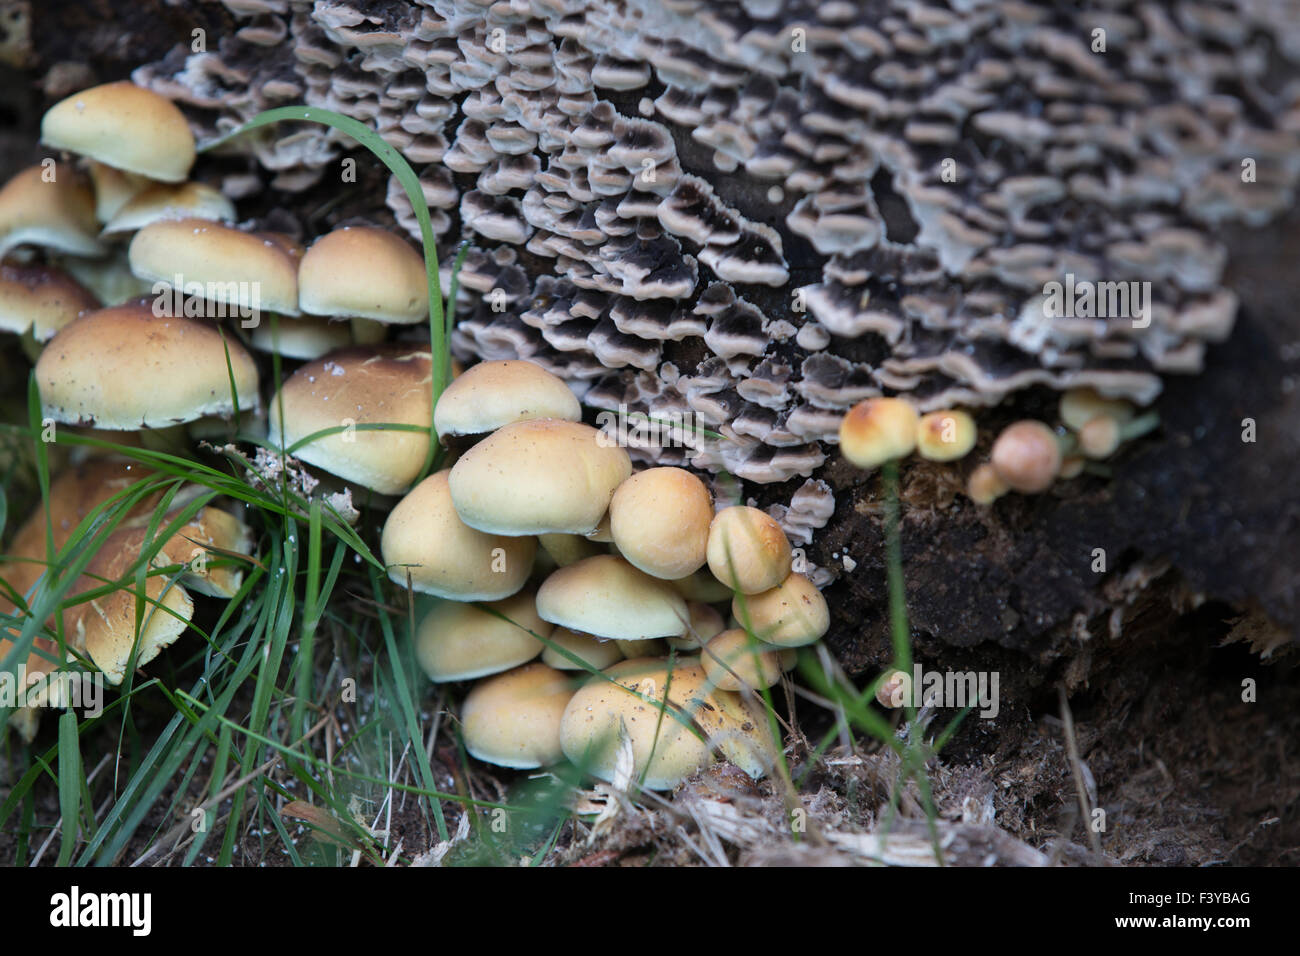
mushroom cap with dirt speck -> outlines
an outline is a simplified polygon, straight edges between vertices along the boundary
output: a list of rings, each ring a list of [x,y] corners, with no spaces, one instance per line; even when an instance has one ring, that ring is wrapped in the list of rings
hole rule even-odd
[[[1062,459],[1060,444],[1051,428],[1039,421],[1027,419],[1008,425],[995,441],[991,454],[991,463],[999,478],[1012,490],[1025,494],[1042,493],[1050,487],[1059,473]]]
[[[409,488],[422,469],[429,450],[431,353],[416,347],[378,346],[344,348],[298,368],[269,406],[269,435],[275,443],[283,438],[286,449],[320,430],[339,427],[343,430],[314,439],[292,453],[297,457],[344,479],[383,494],[398,494]],[[360,425],[402,425],[416,428],[359,429]]]
[[[240,231],[202,218],[156,220],[137,231],[128,248],[130,269],[138,278],[173,285],[179,276],[183,286],[202,284],[204,299],[231,308],[299,314],[296,248],[279,237]]]
[[[24,245],[38,246],[73,255],[99,257],[105,250],[98,237],[99,227],[95,212],[94,196],[88,183],[75,169],[65,164],[32,165],[14,175],[0,190],[0,257],[7,255],[11,249]]]
[[[615,555],[597,555],[552,572],[538,591],[537,604],[539,615],[553,623],[602,638],[635,641],[682,635],[689,619],[685,600],[666,582],[646,574]]]
[[[364,318],[389,324],[409,325],[424,322],[429,318],[428,278],[423,258],[401,237],[386,230],[365,226],[353,226],[336,229],[315,240],[298,265],[298,307],[304,313],[327,316]]]
[[[928,412],[918,420],[916,439],[916,450],[921,457],[931,461],[944,462],[961,459],[973,449],[977,439],[977,426],[969,413],[959,409]]]
[[[769,515],[759,509],[743,505],[735,505],[718,512],[711,523],[707,547],[707,561],[713,576],[725,586],[746,594],[760,593],[776,586],[790,574],[792,557],[791,545],[780,525]]]
[[[828,605],[823,595],[807,576],[793,572],[780,585],[761,593],[747,596],[742,600],[739,596],[733,600],[732,613],[740,620],[748,619],[748,623],[755,636],[765,644],[788,648],[798,647],[816,642],[828,631],[830,622]]]
[[[565,627],[556,627],[549,638],[552,643],[578,657],[590,668],[602,670],[624,659],[624,654],[620,643],[612,640],[605,640]],[[550,666],[560,670],[587,670],[583,666],[571,660],[558,650],[548,646],[542,653],[542,661]]]
[[[71,277],[53,266],[35,265],[26,266],[3,263],[0,267],[0,330],[20,334],[30,331],[37,342],[47,341],[60,329],[81,315],[99,308],[100,304],[96,296]]]
[[[238,342],[209,323],[187,318],[155,315],[148,299],[84,314],[59,330],[46,346],[35,367],[44,416],[66,424],[90,424],[102,429],[129,430],[166,427],[208,416],[229,416],[235,410],[231,377],[241,410],[258,407],[258,372],[251,357]]]
[[[670,670],[669,662],[654,658],[638,658],[613,665],[600,675],[595,675],[576,691],[566,706],[561,724],[561,742],[564,753],[575,765],[601,780],[612,782],[619,757],[622,733],[627,735],[633,755],[632,779],[650,790],[669,790],[712,761],[711,750],[694,725],[694,714],[710,705],[707,678],[700,666],[680,662]]]
[[[839,436],[840,449],[845,458],[858,467],[866,469],[876,468],[888,461],[902,458],[912,453],[916,446],[918,415],[914,407],[906,401],[898,398],[877,397],[863,400],[852,407],[842,420]]]
[[[456,508],[465,524],[495,534],[518,535],[560,532],[586,534],[599,526],[617,486],[631,474],[631,463],[626,450],[603,441],[599,432],[583,423],[553,419],[519,421],[499,429],[467,451],[451,469],[450,486]]]
[[[538,661],[497,675],[477,684],[466,697],[461,712],[462,733],[466,748],[472,756],[487,763],[517,769],[534,769],[558,762],[564,755],[561,743],[561,723],[574,692],[571,683],[564,673]]]
[[[97,86],[74,94],[57,103],[46,112],[41,122],[41,143],[79,154],[115,168],[165,182],[179,182],[186,179],[195,159],[195,141],[185,116],[171,101],[152,91],[126,81],[120,81]]]
[[[535,635],[550,637],[553,627],[537,615],[533,593],[521,591],[507,598],[482,605],[449,601],[439,602],[421,621],[416,636],[416,659],[430,681],[441,682],[473,679],[505,671],[527,662],[538,656],[546,646]]]
[[[654,467],[633,475],[619,485],[610,503],[609,512],[613,542],[621,553],[633,566],[655,577],[673,580],[692,574],[705,565],[710,525],[714,516],[712,497],[703,481],[689,471],[674,467]]]
[[[535,538],[495,536],[474,530],[463,523],[453,507],[448,489],[448,471],[444,470],[430,475],[414,487],[390,512],[381,535],[381,554],[392,580],[405,588],[409,571],[412,589],[455,601],[487,601],[503,599],[521,590],[529,577],[536,549]]]
[[[217,189],[201,182],[186,182],[178,184],[153,184],[136,193],[122,205],[104,227],[101,235],[110,236],[139,230],[153,222],[168,219],[196,219],[213,221],[230,222],[236,218],[234,203]]]
[[[583,415],[577,398],[564,381],[535,363],[525,360],[484,361],[469,368],[444,390],[435,408],[434,425],[439,436],[477,435],[491,432],[511,423],[534,419],[559,419],[578,422]]]
[[[767,646],[753,638],[743,629],[735,628],[720,632],[708,641],[701,655],[702,665],[712,684],[721,690],[738,691],[745,687],[756,689],[771,686],[778,682],[782,673],[777,649]]]

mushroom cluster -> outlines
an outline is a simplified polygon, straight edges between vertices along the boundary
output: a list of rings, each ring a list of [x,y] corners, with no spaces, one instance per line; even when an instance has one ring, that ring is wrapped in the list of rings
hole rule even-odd
[[[526,359],[481,362],[459,375],[440,396],[433,418],[438,435],[458,452],[453,465],[422,480],[392,508],[382,531],[381,553],[393,582],[439,599],[417,628],[417,659],[431,681],[478,681],[464,700],[462,727],[466,748],[479,759],[509,767],[534,769],[567,758],[599,778],[612,781],[624,741],[630,741],[635,775],[649,788],[670,788],[720,754],[757,777],[769,769],[777,753],[759,693],[793,665],[794,649],[817,641],[830,626],[826,600],[806,576],[792,572],[791,542],[771,515],[740,504],[717,510],[707,484],[688,470],[665,465],[635,471],[627,451],[606,433],[582,422],[579,402],[564,381]],[[584,670],[591,675],[576,691],[570,678]],[[730,628],[716,605],[730,603]]]

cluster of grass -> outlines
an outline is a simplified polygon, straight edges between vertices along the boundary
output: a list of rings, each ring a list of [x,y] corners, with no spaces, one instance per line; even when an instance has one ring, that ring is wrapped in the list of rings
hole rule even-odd
[[[62,548],[55,549],[47,520],[47,558],[41,580],[30,596],[0,585],[18,610],[0,617],[0,630],[17,634],[0,660],[0,670],[16,670],[40,636],[54,642],[61,662],[69,648],[60,612],[118,588],[136,594],[136,629],[152,613],[172,613],[146,596],[145,578],[158,575],[173,587],[185,568],[154,565],[162,544],[202,507],[218,499],[241,503],[257,539],[252,560],[231,555],[216,560],[244,563],[244,583],[233,599],[205,601],[186,634],[143,680],[130,665],[125,682],[97,718],[62,712],[54,742],[29,749],[6,733],[4,761],[20,770],[0,806],[0,833],[14,833],[14,864],[43,860],[76,865],[211,861],[219,865],[259,862],[280,853],[293,865],[410,862],[415,849],[452,839],[452,809],[470,810],[477,839],[466,842],[460,862],[542,862],[572,818],[568,799],[582,776],[578,767],[518,782],[506,801],[481,794],[441,694],[431,703],[413,655],[414,625],[431,601],[406,589],[396,607],[385,567],[361,534],[327,505],[296,490],[282,467],[277,484],[250,481],[244,458],[231,452],[200,455],[122,446],[97,438],[56,433],[56,443],[131,457],[150,473],[89,513]],[[804,764],[810,769],[836,739],[860,733],[898,752],[902,767],[896,794],[911,779],[918,785],[933,829],[935,812],[924,768],[956,724],[927,744],[918,732],[901,735],[868,705],[877,685],[860,692],[823,656],[802,651],[799,671],[839,720]],[[401,155],[362,123],[329,111],[295,106],[264,113],[232,136],[284,120],[324,123],[355,138],[389,168],[405,189],[420,223],[428,277],[433,401],[450,379],[449,340],[461,246],[445,311],[429,212],[416,176]],[[88,593],[69,595],[100,545],[150,495],[160,495],[140,557],[124,575]],[[899,538],[897,471],[885,468],[889,581],[896,667],[911,672]],[[31,450],[30,467],[43,504],[48,501],[52,467],[34,377],[28,388],[28,423],[0,426],[0,432]],[[421,824],[400,853],[388,825],[398,810]],[[799,783],[782,757],[773,775],[788,804],[797,806]],[[20,458],[0,484],[0,534],[7,522],[8,495],[25,469]],[[290,447],[232,431],[231,441],[289,454],[327,429]],[[701,735],[690,713],[651,701],[661,714]],[[761,692],[774,739],[784,738],[771,693]],[[286,819],[316,830],[321,839],[300,844]],[[482,823],[500,809],[513,823],[504,833]],[[41,795],[57,792],[58,820],[50,823]],[[92,672],[90,661],[75,655],[60,671]],[[538,634],[538,639],[596,675],[582,660]],[[437,465],[438,443],[431,439],[424,474]],[[183,487],[202,491],[171,510]],[[279,356],[273,357],[274,380],[281,381]],[[909,703],[907,727],[917,722]]]

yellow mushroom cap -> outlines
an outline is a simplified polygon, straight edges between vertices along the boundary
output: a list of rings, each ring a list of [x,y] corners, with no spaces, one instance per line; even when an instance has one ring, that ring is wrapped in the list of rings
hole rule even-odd
[[[1007,493],[1010,489],[991,463],[982,463],[973,470],[968,478],[967,493],[974,502],[979,505],[988,505]]]
[[[631,462],[625,450],[602,442],[600,433],[585,424],[555,419],[519,421],[499,429],[466,452],[451,469],[450,492],[464,523],[487,532],[515,535],[560,532],[585,534],[598,526],[618,485],[631,474]]]
[[[116,168],[166,182],[179,182],[187,178],[195,157],[194,139],[184,115],[172,102],[158,94],[129,82],[121,81],[94,87],[69,96],[49,109],[41,121],[41,141],[46,145],[80,154]]]
[[[673,580],[693,573],[705,564],[710,527],[714,514],[712,498],[705,484],[694,474],[677,467],[656,467],[634,474],[618,486],[610,503],[609,512],[613,542],[621,553],[632,565],[653,576]]]
[[[0,263],[0,330],[21,334],[30,330],[37,342],[47,341],[60,329],[81,315],[99,308],[99,303],[94,295],[66,273],[49,266],[20,266]]]
[[[470,754],[481,761],[516,769],[530,769],[550,765],[562,759],[561,734],[562,720],[574,692],[569,679],[561,672],[540,663],[533,663],[490,678],[477,684],[465,699],[461,715],[463,739]]]
[[[1064,392],[1059,400],[1058,413],[1061,421],[1072,430],[1079,431],[1094,417],[1102,415],[1112,418],[1122,424],[1132,419],[1135,415],[1133,406],[1123,400],[1106,398],[1091,388],[1078,388]]]
[[[338,322],[315,316],[266,315],[252,330],[249,341],[255,349],[289,358],[310,361],[321,358],[332,352],[346,348],[353,344],[354,339],[352,326],[346,322]]]
[[[435,429],[440,436],[474,435],[487,433],[514,422],[548,418],[581,421],[581,409],[577,398],[564,381],[535,363],[524,360],[483,361],[471,367],[449,384],[440,397],[434,413]]]
[[[707,546],[707,561],[714,577],[726,586],[746,594],[760,593],[776,586],[788,576],[791,568],[792,550],[785,533],[773,518],[757,508],[737,504],[718,512],[711,524]]]
[[[553,623],[602,638],[633,641],[680,635],[686,631],[688,616],[685,601],[668,583],[639,571],[624,560],[612,555],[597,555],[552,572],[538,591],[537,604],[539,615]]]
[[[249,233],[200,218],[157,220],[137,231],[127,251],[131,270],[139,278],[184,289],[201,286],[205,300],[239,308],[298,315],[298,301],[296,248],[279,236]]]
[[[416,656],[419,664],[431,681],[440,682],[472,679],[508,670],[533,659],[543,651],[544,645],[535,635],[550,637],[553,627],[537,615],[534,598],[530,592],[522,591],[508,598],[483,605],[444,601],[435,606],[420,623],[416,637]]]
[[[231,372],[240,409],[256,408],[259,402],[257,368],[240,343],[206,322],[171,316],[156,316],[147,300],[84,314],[61,329],[43,350],[35,370],[45,416],[60,422],[118,430],[159,428],[208,416],[229,416],[236,407],[231,392]]]
[[[581,535],[566,533],[546,533],[538,535],[538,541],[542,548],[553,560],[557,567],[564,567],[586,558],[606,552],[599,544]]]
[[[72,255],[95,256],[102,254],[104,247],[99,240],[94,197],[89,184],[71,167],[65,164],[33,165],[17,173],[0,190],[0,258],[21,244],[41,246]]]
[[[217,189],[200,182],[186,182],[178,184],[155,183],[141,190],[125,201],[103,228],[102,235],[115,235],[138,230],[156,221],[167,219],[193,219],[231,222],[237,217],[233,203]]]
[[[339,228],[317,239],[302,258],[298,268],[298,307],[305,313],[328,316],[364,318],[391,324],[415,324],[427,320],[429,314],[428,279],[423,258],[401,237],[382,229],[364,226]]]
[[[423,467],[429,449],[431,417],[430,352],[413,347],[375,346],[341,349],[297,369],[269,406],[269,434],[272,442],[280,442],[282,429],[286,448],[327,427],[345,429],[315,439],[295,451],[295,456],[342,478],[384,494],[398,494],[409,488]],[[414,426],[418,429],[362,429],[355,426],[377,424]]]
[[[738,619],[743,620],[747,611],[749,625],[756,637],[766,644],[789,648],[815,643],[828,631],[830,622],[828,606],[824,596],[805,575],[792,573],[779,585],[767,591],[745,597],[743,608],[740,598],[733,599],[732,610]]]
[[[902,399],[878,397],[867,399],[853,406],[842,421],[840,429],[840,449],[845,458],[858,467],[866,469],[875,468],[890,460],[899,459],[911,454],[916,445],[918,415],[912,405]]]
[[[917,426],[916,447],[918,454],[925,459],[940,462],[957,460],[968,454],[976,444],[977,430],[973,418],[965,411],[957,409],[930,412],[920,418]]]
[[[710,570],[706,567],[690,575],[674,580],[673,585],[687,600],[707,603],[711,603],[730,600],[733,595],[732,589],[715,578]]]
[[[408,571],[414,590],[458,601],[498,600],[518,592],[528,580],[536,548],[536,540],[529,537],[508,537],[486,534],[466,526],[458,517],[448,492],[448,472],[444,470],[427,477],[406,495],[389,514],[381,536],[381,553],[393,582],[406,587]]]
[[[150,186],[154,181],[139,175],[123,171],[92,160],[87,162],[87,170],[94,189],[96,216],[101,223],[107,223],[133,197]]]
[[[612,782],[618,762],[622,733],[627,735],[633,754],[632,778],[652,790],[669,790],[713,760],[709,745],[697,735],[692,722],[696,713],[705,713],[705,703],[711,703],[706,676],[699,666],[680,663],[670,671],[668,662],[652,658],[638,658],[613,665],[600,676],[594,676],[575,692],[564,712],[561,724],[561,748],[570,761],[599,779]]]
[[[698,652],[709,639],[727,627],[720,613],[709,605],[696,601],[692,601],[687,604],[689,618],[687,631],[684,636],[666,638],[669,646],[677,649]]]
[[[782,672],[778,651],[755,640],[741,628],[723,631],[711,638],[705,647],[701,657],[703,668],[712,684],[721,690],[738,691],[745,687],[754,688],[770,687],[779,681]]]
[[[1121,422],[1108,415],[1098,415],[1085,423],[1078,431],[1078,446],[1083,455],[1091,459],[1105,459],[1117,451],[1122,441]]]
[[[599,639],[589,634],[582,633],[566,627],[558,627],[550,634],[549,641],[578,657],[590,667],[601,670],[625,658],[618,641]],[[552,667],[562,670],[581,670],[585,669],[552,647],[546,647],[542,653],[542,661]]]
[[[1040,493],[1048,489],[1059,474],[1062,458],[1060,445],[1054,432],[1044,423],[1034,420],[1022,420],[1007,426],[995,441],[991,454],[991,463],[998,476],[1011,489],[1024,494]]]

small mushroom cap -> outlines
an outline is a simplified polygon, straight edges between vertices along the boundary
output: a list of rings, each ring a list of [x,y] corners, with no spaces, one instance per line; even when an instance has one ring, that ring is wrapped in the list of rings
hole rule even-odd
[[[524,360],[483,361],[473,366],[448,385],[440,397],[434,413],[435,428],[439,436],[474,435],[488,433],[514,422],[549,418],[579,422],[582,416],[579,401],[564,381],[535,363]]]
[[[431,426],[430,352],[407,347],[355,347],[337,351],[299,368],[286,382],[269,407],[269,434],[274,443],[283,439],[286,448],[323,429],[343,427],[347,430],[319,437],[295,451],[295,456],[342,478],[384,494],[398,494],[409,488],[423,467],[430,441],[427,430]],[[378,424],[416,426],[421,430],[391,429],[361,429],[354,426]]]
[[[977,505],[988,505],[1007,493],[1010,489],[991,463],[982,463],[973,470],[968,479],[967,494]]]
[[[257,350],[280,355],[287,358],[309,361],[321,358],[334,351],[346,348],[354,343],[353,330],[349,323],[331,321],[319,316],[303,316],[267,315],[251,330],[250,343]]]
[[[916,437],[916,448],[919,455],[927,460],[943,462],[957,460],[964,457],[973,449],[977,438],[977,428],[973,419],[966,411],[955,409],[931,412],[921,417],[918,423]]]
[[[619,485],[610,503],[609,512],[613,542],[621,553],[632,565],[653,576],[673,580],[692,574],[705,565],[710,526],[714,516],[713,502],[708,489],[698,477],[684,469],[673,467],[655,467],[635,474]]]
[[[828,605],[823,595],[805,575],[792,573],[779,585],[767,591],[745,597],[743,605],[739,597],[733,600],[732,609],[737,619],[745,621],[747,612],[750,627],[756,637],[766,644],[787,648],[798,647],[816,642],[828,631],[830,622]]]
[[[841,451],[845,458],[853,464],[864,469],[876,468],[888,461],[905,457],[915,450],[919,417],[912,405],[902,399],[877,397],[867,399],[853,406],[842,421],[839,434]]]
[[[102,235],[118,235],[138,230],[156,221],[167,219],[194,219],[229,222],[237,218],[234,204],[217,189],[200,182],[186,182],[179,184],[153,184],[136,193],[119,208],[103,229]]]
[[[237,517],[219,508],[208,506],[202,508],[168,540],[163,549],[176,561],[187,565],[181,579],[190,589],[209,596],[229,598],[235,596],[243,581],[243,569],[237,564],[218,563],[231,554],[251,555],[253,543],[250,529]],[[141,516],[132,520],[131,527],[146,526],[152,516]]]
[[[550,635],[551,642],[577,656],[591,668],[602,670],[625,658],[618,641],[604,640],[564,627],[557,627]],[[560,670],[581,670],[585,669],[552,647],[546,647],[542,653],[542,661],[550,666]]]
[[[693,574],[674,580],[672,585],[688,600],[707,604],[723,601],[730,601],[734,590],[716,579],[708,568],[703,568]]]
[[[60,329],[81,315],[99,308],[98,299],[73,278],[60,270],[49,266],[20,266],[0,263],[0,330],[22,334],[29,330],[37,342],[47,341]]]
[[[250,356],[238,342],[208,323],[181,317],[155,315],[147,299],[87,313],[62,328],[44,349],[35,367],[44,416],[63,423],[92,425],[102,429],[125,430],[160,428],[209,416],[230,416],[236,407],[231,392],[231,373],[240,409],[256,408],[259,402],[257,369]]]
[[[757,594],[775,587],[791,573],[792,547],[780,526],[771,516],[756,508],[736,504],[718,512],[711,524],[707,546],[707,561],[714,577],[728,587],[746,594]]]
[[[519,591],[527,581],[536,551],[535,538],[496,536],[477,531],[462,523],[453,506],[448,488],[448,473],[445,469],[425,478],[391,510],[381,535],[381,553],[392,580],[405,588],[409,571],[412,589],[456,601],[489,601],[505,598]]]
[[[687,604],[689,619],[687,632],[684,636],[667,638],[667,642],[672,648],[694,652],[700,651],[710,638],[725,629],[726,625],[720,613],[709,605],[696,601],[691,601]]]
[[[317,239],[303,257],[298,269],[298,303],[301,311],[317,315],[364,318],[391,324],[417,324],[429,317],[428,280],[423,258],[404,239],[383,229],[359,226],[337,229]]]
[[[998,476],[1011,489],[1024,494],[1041,493],[1050,487],[1060,470],[1062,455],[1055,433],[1044,423],[1034,420],[1021,420],[1006,427],[994,443],[991,455],[991,463]]]
[[[98,224],[95,214],[94,196],[88,183],[71,167],[63,163],[49,166],[37,165],[26,168],[15,175],[0,190],[0,258],[20,245],[36,245],[72,255],[98,256],[105,250],[98,238]]]
[[[878,702],[884,707],[894,709],[904,706],[911,696],[911,678],[905,671],[894,669],[887,672],[878,687],[875,695]]]
[[[503,427],[467,451],[452,468],[450,482],[452,497],[463,521],[471,526],[490,533],[517,535],[559,532],[586,534],[598,526],[618,485],[631,474],[631,463],[625,449],[603,443],[601,434],[586,424],[555,419],[521,421]]]
[[[461,715],[463,740],[470,754],[487,763],[517,769],[532,769],[556,763],[564,756],[561,741],[562,720],[574,690],[565,674],[542,663],[535,662],[482,681],[466,696]]]
[[[1122,400],[1105,398],[1092,388],[1078,388],[1064,392],[1059,400],[1058,413],[1061,421],[1072,430],[1079,431],[1093,418],[1100,415],[1111,417],[1121,424],[1130,420],[1135,416],[1133,406]]]
[[[160,220],[150,223],[136,233],[128,248],[128,259],[132,271],[137,277],[174,286],[178,276],[184,287],[195,283],[202,285],[204,298],[213,303],[298,315],[297,264],[294,247],[275,236],[249,233],[203,219]]]
[[[1078,448],[1089,459],[1102,459],[1112,456],[1118,449],[1122,440],[1121,422],[1107,414],[1099,414],[1086,422],[1078,431]]]
[[[554,571],[538,590],[537,603],[539,615],[553,623],[602,638],[635,641],[684,634],[689,620],[685,601],[668,583],[641,572],[621,558],[611,555],[598,555]]]
[[[638,658],[613,665],[600,676],[594,676],[575,692],[564,711],[560,729],[562,750],[571,762],[599,779],[613,781],[623,733],[630,742],[633,755],[632,777],[650,790],[669,790],[713,760],[709,745],[694,731],[694,715],[706,712],[704,704],[711,703],[706,676],[701,666],[679,662],[670,672],[668,662],[653,658]]]
[[[522,591],[510,597],[481,606],[453,601],[444,601],[436,605],[422,620],[416,635],[416,657],[420,666],[431,681],[441,682],[473,679],[505,671],[531,660],[543,652],[544,646],[535,635],[549,638],[553,627],[537,615],[533,593]]]
[[[766,646],[752,638],[741,628],[722,631],[713,637],[706,645],[701,657],[703,668],[712,684],[721,690],[738,691],[744,687],[755,688],[770,687],[779,681],[782,672],[777,650]]]
[[[538,535],[538,541],[542,548],[553,560],[557,567],[563,567],[604,552],[599,543],[593,541],[582,535],[563,533],[547,533]]]
[[[121,81],[90,88],[66,98],[49,109],[41,121],[41,140],[45,145],[83,155],[115,168],[165,182],[179,182],[186,179],[195,158],[195,142],[185,117],[173,103],[158,94],[129,82]]]
[[[150,186],[154,181],[146,177],[123,171],[96,161],[90,160],[86,165],[94,189],[96,216],[101,223],[107,223],[133,197]]]

